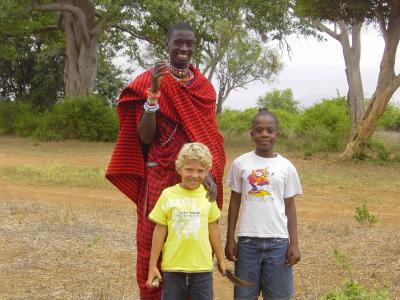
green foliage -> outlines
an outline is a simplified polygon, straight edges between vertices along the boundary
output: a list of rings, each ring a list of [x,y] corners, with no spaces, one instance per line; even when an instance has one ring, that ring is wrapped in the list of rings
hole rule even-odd
[[[359,224],[364,224],[368,223],[370,225],[374,224],[378,222],[378,217],[377,217],[369,212],[369,211],[366,204],[365,203],[360,207],[356,207],[356,211],[355,218]]]
[[[345,279],[341,287],[333,291],[329,291],[323,295],[318,299],[322,300],[389,300],[388,291],[384,288],[380,288],[375,291],[367,291],[363,285],[352,279],[352,270],[350,262],[348,260],[346,253],[340,250],[335,248],[332,254],[335,261],[338,266],[344,270],[349,273],[351,279]]]
[[[300,116],[295,131],[300,140],[299,139],[300,147],[304,149],[305,154],[314,154],[320,152],[328,152],[337,151],[343,149],[346,143],[350,130],[350,122],[347,115],[347,107],[344,97],[327,99],[305,110]]]
[[[118,125],[115,110],[107,107],[101,98],[93,97],[79,97],[75,98],[70,98],[56,104],[53,109],[45,114],[39,127],[33,134],[41,140],[49,140],[61,138],[68,139],[78,139],[90,141],[111,141],[115,140],[118,133]]]
[[[240,132],[250,131],[251,125],[252,120],[254,116],[259,110],[255,108],[249,108],[243,111],[228,110],[230,109],[225,110],[222,114],[217,115],[218,124],[220,129],[224,131],[228,131],[229,130],[233,131]]]
[[[21,136],[32,136],[42,140],[78,139],[92,141],[114,141],[118,133],[118,123],[115,109],[108,106],[103,99],[94,96],[86,98],[71,98],[57,103],[51,108],[43,112],[38,111],[29,103],[5,101],[0,102],[0,135],[8,135],[13,134]]]
[[[376,8],[376,1],[370,0],[361,0],[357,1],[349,0],[343,0],[337,1],[327,0],[323,1],[319,0],[297,0],[296,3],[295,10],[298,15],[304,17],[317,18],[326,21],[336,21],[340,19],[350,23],[356,19],[361,21],[366,20],[370,20],[374,18],[374,11]]]
[[[382,128],[386,130],[395,130],[399,131],[400,129],[400,106],[391,104],[387,105],[387,106],[383,115],[379,120],[378,125],[379,128]]]
[[[335,260],[336,264],[344,270],[350,273],[351,276],[351,266],[347,258],[347,255],[342,251],[338,249],[334,248],[332,253],[333,257]]]
[[[286,89],[281,91],[275,89],[265,94],[265,95],[258,98],[257,105],[260,107],[265,107],[269,109],[269,110],[274,109],[280,109],[287,112],[292,113],[298,113],[299,111],[298,106],[299,102],[295,101],[293,97],[293,93],[291,89]]]
[[[101,98],[105,98],[111,106],[116,106],[118,100],[118,96],[122,89],[125,83],[122,79],[122,70],[114,65],[111,60],[103,55],[100,55],[97,73],[95,89],[95,95],[99,95]]]
[[[371,160],[378,160],[383,162],[388,161],[390,157],[390,153],[387,149],[385,145],[381,142],[375,139],[373,139],[368,143],[366,148],[364,151],[360,152],[356,152],[353,156],[353,160],[356,161],[362,161],[370,159]]]
[[[355,281],[346,280],[343,284],[341,288],[334,291],[330,291],[323,295],[318,299],[323,300],[390,300],[389,295],[387,289],[383,288],[380,288],[375,291],[367,291],[363,285]]]
[[[26,136],[24,127],[23,122],[24,123],[26,117],[26,127],[31,126],[35,126],[36,122],[35,118],[35,114],[38,114],[34,110],[31,104],[26,102],[4,101],[0,101],[0,135],[10,135],[14,134],[21,133],[21,135]]]

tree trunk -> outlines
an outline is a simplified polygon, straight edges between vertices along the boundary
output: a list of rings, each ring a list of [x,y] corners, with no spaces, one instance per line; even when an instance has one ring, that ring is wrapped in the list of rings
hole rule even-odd
[[[217,97],[217,102],[216,113],[218,114],[222,113],[222,107],[224,100],[224,88],[222,87],[220,87]]]
[[[91,30],[94,24],[94,9],[87,5],[84,7],[79,7],[84,11],[86,23],[84,27],[79,24],[80,20],[70,12],[63,12],[64,26],[66,41],[66,61],[64,73],[65,93],[66,97],[83,96],[87,96],[93,94],[97,72],[98,58],[98,36],[83,32],[83,30]],[[86,1],[78,1],[79,5]]]
[[[341,26],[340,42],[342,46],[343,53],[346,69],[346,75],[349,89],[347,96],[347,100],[350,120],[352,128],[352,134],[354,134],[362,118],[364,110],[364,95],[360,67],[360,56],[361,52],[360,33],[362,24],[360,23],[353,24],[351,29],[352,45],[350,46],[347,24],[342,23]]]
[[[383,91],[378,91],[376,96],[370,102],[362,120],[358,128],[350,141],[347,145],[345,150],[340,156],[341,159],[351,159],[355,154],[363,151],[368,143],[376,127],[380,117],[382,116],[386,108],[387,104],[390,100],[393,94],[400,85],[400,81],[399,78],[394,78],[387,88]]]
[[[400,37],[400,16],[399,12],[400,4],[399,0],[391,2],[391,11],[388,22],[387,29],[381,18],[381,28],[385,42],[385,46],[380,66],[380,70],[376,89],[366,111],[365,112],[358,128],[347,145],[345,150],[340,156],[341,159],[351,159],[356,153],[363,152],[372,135],[377,125],[379,119],[383,114],[389,101],[394,93],[400,85],[400,76],[396,76],[394,70],[396,53]]]

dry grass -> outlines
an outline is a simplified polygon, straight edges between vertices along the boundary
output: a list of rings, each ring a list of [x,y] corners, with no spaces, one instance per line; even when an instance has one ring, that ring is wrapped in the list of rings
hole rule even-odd
[[[0,299],[139,299],[135,279],[135,209],[133,204],[105,182],[102,176],[114,145],[105,143],[83,143],[79,142],[39,143],[25,139],[0,137],[0,247],[3,251],[0,257]],[[296,299],[317,299],[325,292],[340,286],[344,278],[352,277],[369,289],[386,286],[392,299],[400,299],[400,165],[393,163],[379,165],[371,162],[358,164],[328,160],[302,160],[300,155],[292,153],[288,155],[298,168],[303,184],[305,195],[297,201],[302,260],[295,268]],[[355,208],[367,202],[369,211],[380,218],[380,222],[374,226],[360,225],[354,220]],[[215,272],[216,300],[232,299],[232,286]],[[338,266],[332,254],[335,248],[346,254],[351,268],[351,273]],[[228,164],[240,153],[247,151],[246,146],[227,147]],[[226,202],[220,224],[223,237],[226,231],[226,218],[229,192],[225,191]]]

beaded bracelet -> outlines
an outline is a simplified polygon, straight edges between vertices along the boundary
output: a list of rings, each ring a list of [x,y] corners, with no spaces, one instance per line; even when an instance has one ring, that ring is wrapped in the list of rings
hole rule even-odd
[[[151,90],[151,89],[150,87],[147,91],[147,96],[151,98],[156,99],[156,100],[160,98],[161,94],[160,91],[157,91],[157,93],[153,93]]]
[[[155,113],[159,108],[158,104],[156,104],[153,106],[150,105],[146,102],[145,102],[143,107],[145,112],[150,113]]]

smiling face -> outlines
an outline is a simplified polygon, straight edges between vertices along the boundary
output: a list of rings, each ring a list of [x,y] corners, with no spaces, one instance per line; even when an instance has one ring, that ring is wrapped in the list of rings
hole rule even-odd
[[[207,174],[207,170],[205,166],[201,162],[197,160],[185,160],[180,168],[177,169],[178,174],[181,176],[181,182],[180,184],[183,188],[191,190],[196,189],[203,183]]]
[[[171,34],[168,41],[168,46],[170,59],[170,63],[177,68],[186,68],[190,62],[193,54],[195,42],[195,37],[193,32],[188,30],[184,30],[176,29]]]
[[[264,157],[274,157],[275,155],[273,151],[273,147],[279,135],[278,126],[276,121],[273,116],[266,114],[259,114],[254,120],[251,131],[251,135],[253,142],[254,140],[256,150],[255,151],[257,155]]]

